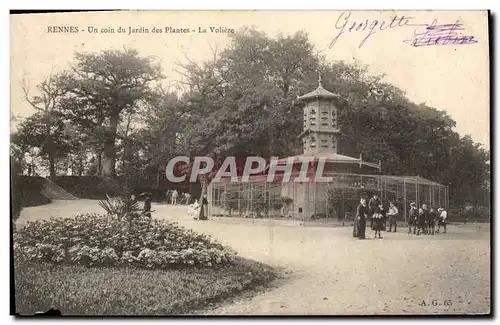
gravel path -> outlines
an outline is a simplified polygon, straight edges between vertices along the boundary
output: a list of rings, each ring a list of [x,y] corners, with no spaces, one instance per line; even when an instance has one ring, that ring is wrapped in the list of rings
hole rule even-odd
[[[383,233],[383,239],[368,239],[360,242],[352,237],[352,229],[348,227],[318,227],[300,226],[298,222],[286,221],[232,219],[224,218],[205,221],[196,221],[187,216],[187,207],[153,204],[154,216],[161,216],[197,231],[207,233],[236,249],[241,256],[273,265],[285,267],[290,273],[282,285],[249,299],[242,299],[206,312],[212,315],[325,315],[426,314],[469,314],[486,313],[490,312],[490,225],[451,225],[447,234],[414,236],[405,233],[406,229],[400,228],[398,233]],[[49,205],[24,209],[18,224],[41,218],[67,216],[83,212],[102,212],[96,201],[80,200],[76,201],[57,201]],[[367,229],[367,237],[372,236],[372,232]]]

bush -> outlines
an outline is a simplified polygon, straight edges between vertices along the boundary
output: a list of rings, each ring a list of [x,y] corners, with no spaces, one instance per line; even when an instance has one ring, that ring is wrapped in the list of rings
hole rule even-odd
[[[22,207],[29,207],[43,205],[51,203],[51,199],[42,194],[42,190],[45,188],[46,180],[42,177],[34,176],[16,175],[12,175],[12,182],[11,184],[12,188],[13,204],[21,204]]]
[[[449,221],[454,222],[452,221],[459,222],[489,222],[490,218],[490,210],[486,207],[475,207],[471,210],[461,209],[450,209],[448,212],[448,217]]]
[[[110,215],[87,214],[65,219],[59,218],[30,222],[16,233],[14,245],[16,259],[34,261],[45,261],[55,263],[77,264],[89,266],[104,265],[131,265],[148,268],[164,268],[188,266],[198,266],[209,267],[233,262],[236,253],[214,240],[210,236],[196,233],[173,223],[143,217],[131,220]]]

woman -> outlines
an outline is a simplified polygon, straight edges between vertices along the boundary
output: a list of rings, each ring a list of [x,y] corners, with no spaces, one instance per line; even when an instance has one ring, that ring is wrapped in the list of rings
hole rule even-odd
[[[369,210],[366,203],[366,199],[362,198],[360,200],[360,204],[358,205],[355,220],[355,231],[359,239],[365,239],[366,222],[366,218],[368,217]]]

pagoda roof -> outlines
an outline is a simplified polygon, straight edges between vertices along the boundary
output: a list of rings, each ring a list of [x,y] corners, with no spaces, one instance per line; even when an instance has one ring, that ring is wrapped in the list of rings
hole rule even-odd
[[[297,99],[298,101],[316,99],[320,98],[329,99],[341,99],[341,96],[333,93],[323,88],[322,83],[321,75],[320,74],[318,81],[318,87],[314,90],[301,96],[298,96]]]
[[[301,96],[296,97],[298,98],[296,99],[300,101],[304,100],[317,99],[321,98],[328,99],[340,99],[341,97],[342,96],[333,93],[323,88],[321,84],[319,84],[319,86],[314,90]]]

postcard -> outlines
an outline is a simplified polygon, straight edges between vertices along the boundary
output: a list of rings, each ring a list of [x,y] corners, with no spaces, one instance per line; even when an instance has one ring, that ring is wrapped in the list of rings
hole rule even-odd
[[[36,13],[10,13],[11,99],[10,142],[13,275],[11,315],[145,316],[200,315],[358,316],[487,315],[491,313],[491,221],[489,11],[258,11],[96,11]]]

